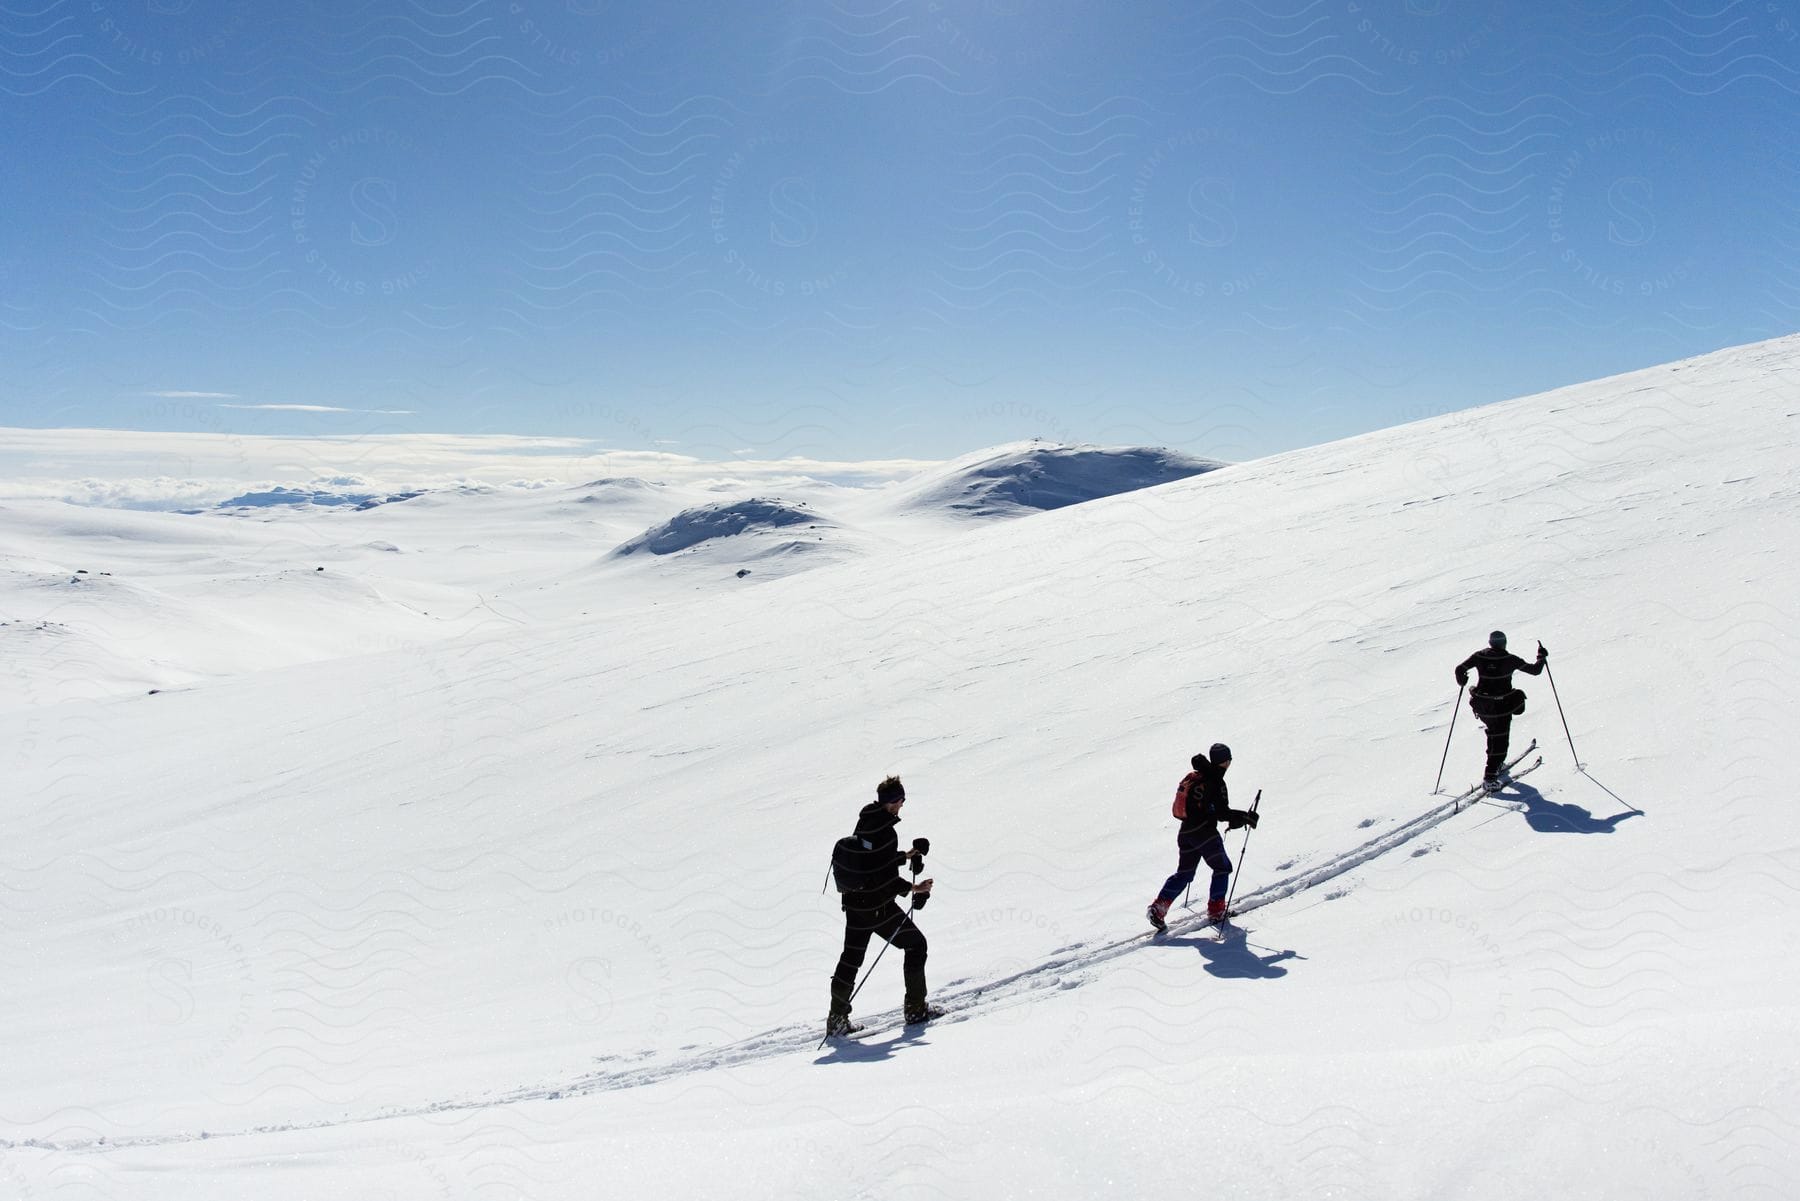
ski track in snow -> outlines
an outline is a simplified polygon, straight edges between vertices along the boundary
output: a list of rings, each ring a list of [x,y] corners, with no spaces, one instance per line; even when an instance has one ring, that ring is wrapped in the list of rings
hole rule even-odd
[[[728,1068],[791,1054],[816,1053],[824,1060],[837,1056],[837,1049],[820,1046],[819,1023],[783,1026],[736,1042],[655,1063],[586,1075],[562,1085],[539,1085],[501,1093],[303,1122],[272,1124],[229,1131],[200,1131],[86,1140],[0,1139],[0,1149],[34,1149],[70,1153],[97,1152],[177,1145],[218,1139],[324,1130],[391,1120],[430,1116],[643,1087],[685,1075]],[[1157,943],[1155,930],[1148,930],[1112,941],[1071,944],[1038,965],[981,983],[946,990],[933,999],[948,1010],[933,1026],[959,1023],[987,1010],[1022,1003],[1037,992],[1080,987],[1097,966]],[[1306,892],[1379,858],[1485,799],[1478,786],[1456,795],[1391,830],[1307,870],[1252,891],[1235,904],[1233,917]],[[872,1017],[855,1044],[904,1027],[897,1009]],[[1515,766],[1538,751],[1535,740],[1509,764],[1509,779],[1517,780],[1543,765],[1541,755],[1522,768]],[[1165,936],[1178,936],[1211,927],[1209,919],[1195,917],[1169,923]],[[653,1052],[608,1054],[607,1060],[640,1059]],[[1346,895],[1348,889],[1334,892],[1328,900]]]

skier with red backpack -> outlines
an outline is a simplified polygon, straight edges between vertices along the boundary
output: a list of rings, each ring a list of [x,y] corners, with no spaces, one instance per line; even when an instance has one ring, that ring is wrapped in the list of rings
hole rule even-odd
[[[1207,908],[1207,918],[1221,923],[1226,917],[1226,894],[1232,868],[1218,825],[1226,821],[1229,829],[1258,826],[1257,812],[1230,809],[1225,776],[1233,759],[1228,745],[1215,742],[1205,755],[1197,754],[1191,758],[1192,770],[1179,784],[1171,812],[1182,822],[1178,837],[1178,866],[1145,912],[1150,923],[1160,931],[1166,928],[1165,916],[1174,899],[1192,882],[1202,859],[1213,870]]]

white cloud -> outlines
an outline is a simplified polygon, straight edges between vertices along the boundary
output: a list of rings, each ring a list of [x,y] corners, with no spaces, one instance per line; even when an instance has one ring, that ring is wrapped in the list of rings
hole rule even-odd
[[[706,485],[725,480],[766,488],[821,481],[844,486],[872,486],[902,478],[936,464],[929,460],[842,461],[804,458],[706,460],[659,450],[621,450],[584,438],[519,435],[408,434],[297,436],[0,427],[0,498],[50,498],[117,507],[178,508],[199,506],[246,491],[274,487],[354,487],[379,492],[472,485],[539,488],[581,485],[602,477],[634,477],[654,482]]]
[[[165,399],[217,399],[221,400],[238,399],[238,394],[208,391],[166,390],[145,393],[146,396]]]

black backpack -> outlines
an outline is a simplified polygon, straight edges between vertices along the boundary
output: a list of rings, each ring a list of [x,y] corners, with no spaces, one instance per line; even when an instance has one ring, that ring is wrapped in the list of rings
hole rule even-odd
[[[876,851],[868,840],[853,834],[839,839],[834,844],[831,859],[832,875],[839,893],[869,892],[877,890],[894,879],[889,856]]]

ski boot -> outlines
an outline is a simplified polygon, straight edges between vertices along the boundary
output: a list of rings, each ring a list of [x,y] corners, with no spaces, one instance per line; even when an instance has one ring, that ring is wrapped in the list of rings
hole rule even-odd
[[[826,1037],[848,1037],[862,1031],[864,1027],[851,1021],[849,1008],[834,1003],[829,1010],[826,1025]]]
[[[907,1025],[917,1025],[927,1023],[943,1015],[945,1011],[941,1008],[930,1004],[922,998],[907,998],[904,1007],[904,1020]]]
[[[1151,903],[1146,910],[1146,917],[1150,924],[1159,932],[1167,929],[1167,924],[1165,918],[1170,902],[1159,898]]]
[[[1226,904],[1225,900],[1208,900],[1207,913],[1208,920],[1220,925],[1225,924],[1227,919]]]

